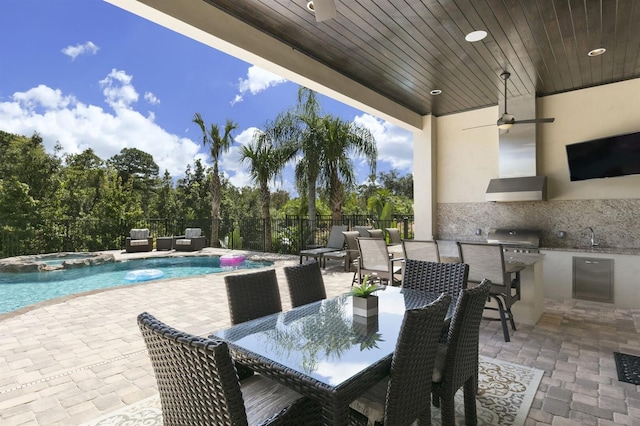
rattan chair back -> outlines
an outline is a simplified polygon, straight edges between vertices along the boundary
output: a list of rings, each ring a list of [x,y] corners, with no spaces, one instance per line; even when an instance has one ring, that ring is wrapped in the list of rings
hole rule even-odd
[[[393,356],[387,394],[384,425],[393,425],[410,424],[419,418],[419,424],[430,424],[431,416],[429,400],[432,388],[431,378],[435,360],[435,351],[446,313],[450,304],[450,296],[443,294],[435,302],[421,309],[406,310],[400,333]]]
[[[402,243],[404,258],[407,259],[413,259],[432,262],[440,262],[440,257],[437,242],[429,240],[415,240],[403,239]]]
[[[412,259],[405,259],[404,271],[402,287],[427,291],[438,292],[443,292],[456,297],[462,289],[467,288],[467,282],[469,270],[468,265],[460,263],[442,263],[430,262]]]
[[[273,269],[243,274],[225,276],[225,284],[227,295],[231,321],[233,325],[278,312],[282,312],[282,307],[276,273]]]
[[[318,262],[284,267],[284,271],[288,286],[292,307],[295,307],[311,303],[319,300],[326,299],[326,292],[322,274]]]
[[[137,320],[149,353],[158,387],[162,410],[163,424],[169,426],[187,425],[244,426],[251,424],[297,424],[314,425],[320,422],[320,408],[317,404],[278,384],[260,376],[255,376],[240,384],[227,343],[223,341],[208,339],[175,330],[145,312],[139,315]]]
[[[474,287],[462,290],[458,298],[449,329],[449,333],[446,345],[446,352],[443,358],[444,362],[440,368],[441,377],[433,386],[434,402],[439,401],[434,405],[441,406],[442,424],[455,424],[454,401],[455,393],[460,387],[464,387],[465,420],[466,424],[476,424],[476,407],[475,402],[478,372],[479,334],[479,328],[485,303],[489,295],[491,284],[490,280],[485,280],[480,284]]]

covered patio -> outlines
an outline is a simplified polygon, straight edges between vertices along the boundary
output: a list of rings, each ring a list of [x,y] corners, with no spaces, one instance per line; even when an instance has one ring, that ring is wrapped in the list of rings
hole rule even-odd
[[[204,336],[213,331],[230,325],[222,273],[183,279],[144,283],[47,302],[30,309],[0,317],[0,342],[4,351],[0,360],[0,419],[3,425],[38,424],[82,424],[157,394],[155,377],[135,318],[140,312],[147,311],[179,329]],[[527,418],[527,424],[559,425],[580,422],[587,424],[634,424],[640,416],[637,386],[618,382],[612,351],[625,351],[636,339],[640,322],[640,309],[618,309],[608,304],[571,301],[563,303],[546,300],[544,315],[535,326],[520,325],[508,344],[504,342],[499,323],[483,321],[481,325],[480,355],[495,358],[544,370],[543,378]],[[323,274],[328,298],[349,291],[352,274],[344,272],[340,262],[331,262]],[[273,257],[285,311],[291,307],[282,266],[298,264],[297,256]],[[205,249],[207,254],[228,253],[223,250]],[[116,256],[131,256],[116,251]]]

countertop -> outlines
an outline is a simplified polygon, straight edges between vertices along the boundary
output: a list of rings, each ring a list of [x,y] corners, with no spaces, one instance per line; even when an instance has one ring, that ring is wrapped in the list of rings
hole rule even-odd
[[[540,247],[540,251],[555,251],[574,252],[578,253],[599,254],[633,255],[640,255],[640,248],[626,248],[604,247],[593,247],[587,246],[585,247]]]
[[[543,260],[544,254],[540,253],[504,253],[504,259],[506,264],[515,265],[529,266],[534,264],[539,261]],[[450,256],[441,256],[441,262],[448,263],[459,262],[459,258]]]

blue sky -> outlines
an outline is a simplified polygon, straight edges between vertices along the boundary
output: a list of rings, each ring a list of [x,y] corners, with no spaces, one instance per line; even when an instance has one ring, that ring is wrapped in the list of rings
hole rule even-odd
[[[30,136],[36,131],[43,137],[47,150],[51,151],[57,141],[62,145],[64,153],[76,153],[90,147],[105,160],[126,147],[134,147],[152,154],[161,171],[168,170],[175,179],[182,176],[188,163],[199,157],[209,165],[208,149],[201,147],[201,130],[191,121],[195,112],[200,112],[208,126],[214,122],[222,126],[228,118],[239,124],[235,139],[238,144],[249,143],[255,130],[284,110],[295,105],[298,85],[99,0],[1,0],[0,6],[0,130]],[[396,168],[401,174],[412,173],[412,133],[329,98],[320,96],[323,111],[370,128],[376,138],[379,153],[378,172]],[[221,159],[221,168],[235,186],[251,185],[244,166],[237,162],[235,149]],[[293,191],[290,166],[276,186]],[[362,161],[356,161],[359,182],[364,182],[368,173]]]

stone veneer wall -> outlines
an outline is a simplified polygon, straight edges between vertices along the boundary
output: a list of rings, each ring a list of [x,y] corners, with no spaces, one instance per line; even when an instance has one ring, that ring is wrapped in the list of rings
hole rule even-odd
[[[541,247],[590,247],[590,238],[584,231],[585,227],[591,226],[601,247],[630,248],[640,248],[640,199],[608,199],[606,200],[574,200],[498,203],[489,202],[479,203],[450,203],[437,205],[437,238],[445,240],[476,240],[485,241],[488,229],[493,227],[512,228],[541,229]],[[566,231],[566,236],[562,239],[558,235],[558,231]],[[482,229],[482,236],[475,236],[475,229]]]

